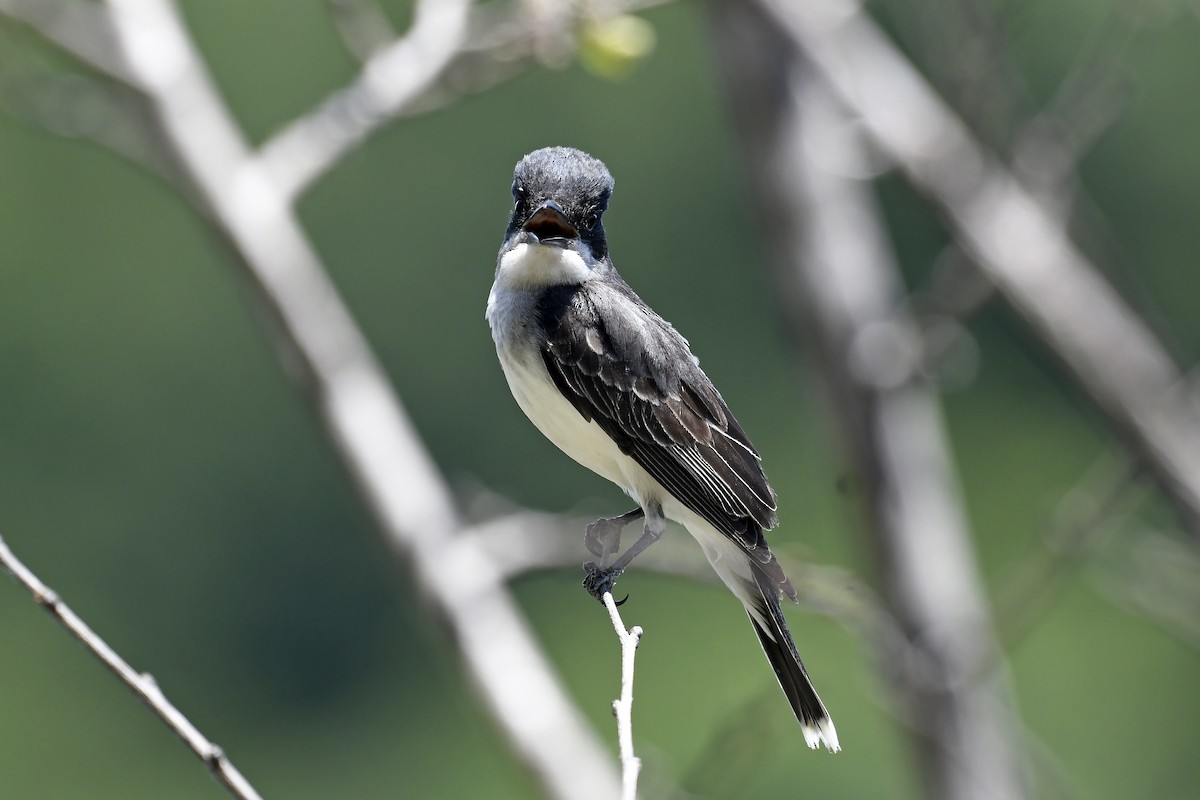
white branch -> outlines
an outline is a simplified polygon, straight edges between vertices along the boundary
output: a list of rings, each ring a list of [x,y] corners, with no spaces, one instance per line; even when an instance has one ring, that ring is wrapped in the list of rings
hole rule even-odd
[[[265,171],[285,200],[291,201],[382,124],[402,112],[405,107],[430,89],[459,52],[466,34],[471,0],[421,0],[416,7],[412,27],[405,36],[370,56],[354,83],[336,92],[311,112],[291,122],[263,145],[261,155]]]
[[[621,800],[635,800],[642,762],[634,753],[632,727],[632,712],[635,657],[643,632],[640,626],[626,629],[613,596],[610,592],[604,592],[603,599],[621,647],[621,690],[619,699],[613,702],[613,711],[617,721],[619,753],[623,772]]]
[[[405,115],[426,112],[449,103],[466,91],[479,91],[511,76],[532,59],[563,67],[576,45],[573,33],[582,19],[608,17],[661,4],[667,0],[609,0],[593,4],[537,3],[520,0],[473,5],[467,0],[422,0],[417,7],[413,27],[404,37],[372,53],[353,82],[274,134],[259,150],[266,172],[286,198],[295,199],[350,151],[392,119]]]
[[[966,128],[853,0],[815,0],[799,4],[780,0],[759,0],[782,29],[795,39],[841,100],[858,115],[871,137],[943,210],[972,259],[1071,370],[1080,383],[1126,435],[1183,512],[1194,531],[1200,534],[1200,414],[1189,400],[1179,370],[1158,340],[1069,239],[1059,220],[970,135]]]
[[[152,675],[136,671],[77,615],[63,601],[14,555],[0,536],[0,566],[29,591],[35,601],[49,613],[78,641],[114,674],[187,745],[231,795],[242,800],[261,800],[260,795],[225,755],[221,748],[207,739],[165,696]]]

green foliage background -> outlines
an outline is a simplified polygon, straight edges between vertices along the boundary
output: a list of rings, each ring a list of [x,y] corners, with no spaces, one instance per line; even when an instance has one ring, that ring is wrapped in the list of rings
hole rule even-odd
[[[0,115],[0,534],[137,668],[147,671],[269,798],[530,797],[534,787],[493,730],[457,665],[444,630],[378,539],[271,348],[231,255],[172,190],[111,154]],[[607,225],[617,266],[646,299],[684,332],[761,450],[782,502],[777,548],[866,572],[852,496],[837,489],[842,472],[829,414],[804,355],[788,349],[774,306],[701,5],[677,4],[651,12],[659,47],[625,82],[602,81],[577,68],[536,70],[442,112],[394,124],[350,157],[302,202],[301,217],[446,475],[467,493],[480,484],[522,503],[558,511],[623,512],[620,494],[559,455],[521,416],[502,381],[482,313],[508,208],[511,166],[523,153],[547,144],[574,144],[608,161],[618,185]],[[634,573],[621,583],[632,595],[626,618],[648,631],[639,658],[636,733],[649,797],[657,775],[702,777],[705,792],[724,797],[918,797],[914,768],[866,653],[847,632],[825,619],[789,611],[802,650],[836,720],[846,752],[836,757],[807,752],[738,607],[722,590]],[[1200,785],[1200,661],[1195,650],[1108,602],[1087,569],[1012,653],[1012,677],[1033,752],[1053,751],[1077,798],[1187,797]],[[1126,54],[1127,109],[1085,162],[1082,179],[1107,223],[1103,264],[1189,365],[1200,349],[1196,255],[1199,250],[1200,33],[1196,17],[1163,2]],[[9,582],[0,580],[0,798],[219,798],[223,792],[161,726]],[[1010,313],[993,303],[971,325],[983,351],[977,377],[945,402],[984,571],[994,592],[1007,565],[1040,537],[1065,491],[1113,444],[1102,421]],[[317,0],[190,0],[183,8],[222,90],[256,142],[349,79],[354,71]],[[583,709],[609,740],[618,655],[605,617],[566,571],[521,579],[516,592]],[[1111,5],[1076,1],[1014,9],[1004,32],[1042,102]],[[907,275],[920,286],[946,238],[927,205],[891,180],[882,191]],[[757,701],[760,763],[706,748],[730,715]],[[12,75],[59,62],[19,27],[0,25],[0,55]],[[737,780],[713,777],[726,757]],[[899,3],[886,5],[884,21],[900,22]]]

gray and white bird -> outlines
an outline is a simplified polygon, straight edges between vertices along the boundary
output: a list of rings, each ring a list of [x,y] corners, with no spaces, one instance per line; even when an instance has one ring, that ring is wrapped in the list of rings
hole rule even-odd
[[[518,405],[547,438],[577,462],[616,484],[640,506],[631,512],[590,525],[584,543],[601,561],[588,563],[586,587],[599,599],[636,555],[661,536],[668,518],[683,525],[699,544],[722,581],[744,605],[759,640],[811,748],[840,749],[835,727],[812,685],[780,610],[780,593],[794,600],[797,594],[767,544],[763,533],[777,525],[775,494],[764,475],[758,453],[691,352],[687,340],[639,298],[613,267],[602,222],[614,185],[604,163],[579,150],[554,146],[530,153],[516,165],[512,187],[514,205],[500,253],[486,313],[503,371]],[[624,524],[644,517],[643,535],[619,557],[612,561]]]

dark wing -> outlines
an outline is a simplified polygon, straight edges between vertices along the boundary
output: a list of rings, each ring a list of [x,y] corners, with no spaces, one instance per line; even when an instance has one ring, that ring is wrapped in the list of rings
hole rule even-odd
[[[692,354],[684,337],[649,308],[626,284],[606,281],[548,289],[538,303],[539,322],[546,338],[542,358],[556,387],[586,419],[596,422],[620,448],[685,505],[739,545],[791,598],[795,594],[767,545],[762,531],[777,525],[775,496],[762,470],[759,455]]]

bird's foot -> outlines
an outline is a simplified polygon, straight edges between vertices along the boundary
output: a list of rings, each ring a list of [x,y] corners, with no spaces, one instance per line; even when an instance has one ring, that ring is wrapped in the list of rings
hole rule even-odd
[[[584,564],[585,576],[582,585],[595,599],[603,603],[603,595],[612,591],[616,581],[623,572],[624,568],[603,568],[594,562],[588,562]],[[616,605],[620,606],[628,600],[628,595],[623,599],[616,601]]]
[[[585,531],[584,543],[589,552],[603,560],[619,549],[622,526],[612,519],[606,518],[601,518],[587,525]]]

